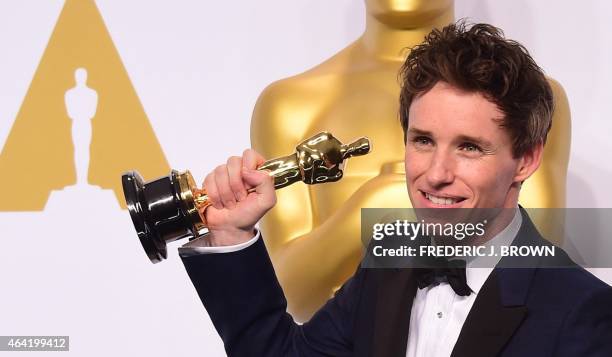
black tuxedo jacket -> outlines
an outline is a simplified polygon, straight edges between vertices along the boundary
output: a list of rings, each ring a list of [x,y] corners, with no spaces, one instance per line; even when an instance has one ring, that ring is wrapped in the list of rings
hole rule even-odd
[[[246,249],[230,253],[197,255],[182,258],[187,271],[224,344],[229,356],[405,356],[411,308],[417,287],[411,269],[358,269],[353,277],[306,323],[298,326],[286,311],[286,301],[265,248],[263,240],[259,240]],[[612,357],[612,288],[572,262],[561,250],[557,249],[557,255],[553,264],[540,257],[521,268],[495,268],[481,289],[464,324],[452,353],[453,357],[532,356],[595,356]],[[513,244],[550,245],[538,233],[523,209],[523,223]],[[559,268],[544,267],[551,265],[569,267]]]

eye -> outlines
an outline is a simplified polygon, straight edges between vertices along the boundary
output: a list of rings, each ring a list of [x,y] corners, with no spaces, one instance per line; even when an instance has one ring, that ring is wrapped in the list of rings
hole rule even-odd
[[[432,144],[432,140],[428,137],[424,136],[417,136],[412,139],[412,142],[418,146],[426,146]]]
[[[482,148],[475,144],[474,143],[466,142],[467,143],[463,143],[460,147],[460,150],[471,153],[476,153],[483,152]]]

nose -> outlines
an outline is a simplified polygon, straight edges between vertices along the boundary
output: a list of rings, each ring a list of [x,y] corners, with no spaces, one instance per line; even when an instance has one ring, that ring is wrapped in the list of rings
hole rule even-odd
[[[431,157],[431,161],[426,173],[426,177],[428,184],[434,187],[444,186],[452,183],[454,179],[453,167],[454,167],[453,159],[448,155],[441,150],[437,150]]]

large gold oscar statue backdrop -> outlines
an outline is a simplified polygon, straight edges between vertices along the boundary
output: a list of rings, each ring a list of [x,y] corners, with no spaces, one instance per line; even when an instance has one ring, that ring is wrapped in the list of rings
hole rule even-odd
[[[366,0],[366,29],[362,36],[328,60],[299,75],[273,83],[264,90],[256,104],[251,125],[251,139],[253,147],[269,159],[291,151],[297,141],[323,130],[331,131],[343,142],[366,134],[373,142],[372,154],[350,163],[341,182],[316,186],[296,185],[278,191],[277,205],[262,219],[261,229],[280,281],[287,297],[289,310],[297,320],[306,321],[355,270],[361,258],[362,246],[360,239],[360,211],[362,207],[410,207],[404,176],[404,150],[403,135],[398,118],[399,94],[398,70],[407,54],[407,48],[417,45],[435,27],[439,28],[455,20],[453,0]],[[551,80],[556,98],[556,107],[553,129],[546,149],[544,162],[538,173],[524,187],[520,202],[527,207],[563,207],[565,200],[565,179],[569,154],[570,121],[567,100],[561,86]]]
[[[0,154],[0,211],[36,211],[44,208],[52,191],[61,190],[77,183],[77,170],[74,162],[81,160],[83,176],[78,181],[114,191],[115,197],[121,206],[125,208],[120,179],[122,173],[131,169],[138,169],[147,179],[166,174],[170,169],[151,126],[98,10],[93,0],[67,0],[59,17],[24,100]],[[78,89],[87,94],[80,96],[88,106],[85,113],[81,110],[69,110],[73,95],[66,94],[72,89]],[[81,133],[79,138],[73,137],[76,132]],[[83,130],[74,130],[77,125]]]

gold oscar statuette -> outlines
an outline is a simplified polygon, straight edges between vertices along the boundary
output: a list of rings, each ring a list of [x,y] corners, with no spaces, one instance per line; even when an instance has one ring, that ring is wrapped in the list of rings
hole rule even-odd
[[[189,170],[181,173],[173,169],[169,175],[146,183],[136,171],[126,172],[122,177],[122,185],[129,212],[141,243],[150,260],[155,264],[167,258],[167,243],[184,238],[194,239],[204,235],[208,232],[204,211],[211,205],[205,187],[198,188]],[[327,132],[321,132],[297,144],[294,154],[269,160],[263,163],[257,170],[266,170],[274,179],[274,187],[278,189],[300,181],[310,185],[337,181],[342,178],[346,160],[351,157],[364,155],[370,152],[371,146],[369,139],[364,136],[349,144],[343,144],[331,134]]]

